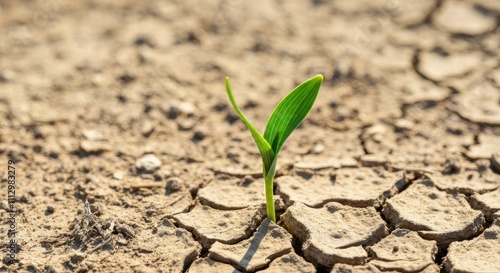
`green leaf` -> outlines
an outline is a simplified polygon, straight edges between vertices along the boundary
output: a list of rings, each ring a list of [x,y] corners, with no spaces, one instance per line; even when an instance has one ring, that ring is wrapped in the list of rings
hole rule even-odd
[[[262,157],[263,163],[263,170],[264,176],[267,176],[269,170],[274,160],[275,155],[270,145],[258,131],[253,124],[249,118],[245,116],[237,105],[233,96],[228,77],[226,77],[225,82],[226,90],[229,98],[233,107],[242,120],[246,125],[250,131],[252,135]]]
[[[268,121],[266,127],[263,137],[270,144],[276,158],[282,146],[291,133],[299,126],[312,107],[317,96],[324,77],[321,74],[316,76],[307,80],[298,86],[287,95],[278,105],[273,112]]]

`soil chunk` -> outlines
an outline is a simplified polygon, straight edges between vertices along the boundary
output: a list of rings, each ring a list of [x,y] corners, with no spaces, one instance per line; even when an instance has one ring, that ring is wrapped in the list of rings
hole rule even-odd
[[[374,265],[379,269],[384,271],[389,270],[393,270],[397,272],[421,272],[427,268],[435,268],[434,272],[439,272],[439,269],[434,262],[435,256],[438,250],[437,246],[435,241],[428,241],[421,238],[416,232],[404,229],[396,229],[395,231],[372,247],[368,247],[368,251],[373,259],[370,264]]]
[[[500,89],[487,81],[481,81],[470,86],[471,92],[464,92],[456,95],[451,101],[452,104],[449,108],[458,114],[463,118],[472,122],[496,125],[500,125],[500,104],[498,103],[500,100]]]
[[[478,138],[479,144],[473,145],[469,147],[469,151],[466,152],[467,157],[474,159],[488,159],[492,157],[496,153],[500,153],[500,142],[499,140],[500,136],[488,133],[480,134]]]
[[[489,169],[482,171],[477,166],[473,166],[458,172],[449,174],[435,173],[428,175],[437,188],[449,192],[455,193],[457,192],[465,194],[482,193],[494,190],[500,187],[500,175],[495,174]]]
[[[388,220],[397,228],[404,228],[417,231],[422,238],[429,240],[435,240],[440,244],[447,244],[452,241],[466,239],[478,233],[482,230],[482,225],[485,221],[481,212],[472,209],[462,194],[447,194],[436,189],[430,180],[420,180],[401,193],[387,201],[383,209],[383,213]]]
[[[500,220],[496,219],[493,223],[491,227],[487,229],[478,237],[468,241],[454,242],[450,244],[444,264],[447,271],[452,272],[476,273],[481,272],[500,272]]]
[[[267,269],[258,272],[269,273],[312,273],[317,271],[314,266],[306,261],[300,256],[292,252],[288,254],[282,256],[274,260]]]
[[[264,267],[276,258],[292,251],[292,236],[284,229],[267,218],[261,225],[252,237],[237,244],[233,245],[227,245],[217,242],[209,249],[209,258],[226,263],[230,263],[240,269],[252,272]]]
[[[252,231],[255,230],[259,222],[265,217],[263,207],[256,206],[238,210],[225,211],[212,208],[208,206],[197,204],[191,212],[175,215],[174,219],[179,223],[180,227],[184,228],[194,233],[204,247],[208,247],[217,241],[230,244],[234,244],[251,235]]]
[[[257,179],[255,180],[250,178],[245,181],[241,179],[231,180],[230,181],[217,179],[211,182],[205,187],[199,190],[198,196],[202,204],[211,206],[211,207],[224,210],[233,209],[239,209],[246,208],[250,206],[259,205],[265,203],[265,195],[263,190],[264,184],[263,179]]]
[[[493,30],[496,25],[496,21],[494,16],[489,16],[475,8],[470,2],[459,2],[445,1],[443,5],[435,15],[433,18],[433,23],[441,29],[448,32],[456,34],[475,35],[480,35]]]
[[[193,263],[190,267],[187,273],[217,273],[226,272],[237,273],[241,273],[241,271],[239,271],[233,267],[231,265],[218,262],[211,259],[207,257],[208,258],[200,258],[193,262]]]
[[[336,263],[361,264],[365,263],[368,259],[368,255],[363,246],[372,244],[387,234],[387,229],[384,222],[380,217],[374,208],[356,208],[345,206],[335,202],[328,203],[323,208],[317,209],[308,207],[301,203],[297,202],[282,215],[282,218],[289,231],[302,242],[302,248],[305,258],[313,262],[314,264],[326,267],[331,267]]]
[[[275,179],[278,186],[277,190],[287,205],[296,202],[301,202],[309,206],[317,207],[331,201],[339,202],[357,207],[372,206],[377,207],[381,205],[384,199],[392,196],[405,186],[408,182],[404,177],[402,172],[397,173],[393,173],[382,170],[374,170],[370,168],[352,168],[335,170],[331,177],[325,176],[313,176],[308,179],[298,176],[285,176]]]
[[[408,72],[394,79],[393,78],[394,84],[401,94],[405,94],[400,97],[401,102],[405,104],[414,104],[419,102],[432,101],[441,101],[447,98],[451,93],[449,89],[438,86],[427,81],[423,79],[413,72]]]
[[[423,52],[420,54],[418,67],[419,71],[427,77],[436,81],[441,81],[451,77],[463,75],[472,70],[481,63],[480,55],[473,53],[464,53],[444,56],[434,52]]]
[[[499,212],[500,210],[500,187],[499,189],[489,192],[482,194],[476,194],[471,197],[473,207],[482,211],[487,219],[492,219],[495,213]]]

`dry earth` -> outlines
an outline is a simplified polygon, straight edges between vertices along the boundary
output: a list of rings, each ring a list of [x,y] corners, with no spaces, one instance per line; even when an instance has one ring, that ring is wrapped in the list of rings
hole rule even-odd
[[[430,272],[500,272],[500,1],[494,0],[404,0],[224,1],[0,0],[0,202],[1,272]],[[299,82],[320,73],[326,77],[317,101],[308,117],[287,142],[280,156],[275,191],[280,218],[278,225],[265,220],[260,157],[249,133],[230,107],[223,85],[224,77],[230,75],[237,102],[260,129],[278,101]],[[12,213],[8,198],[9,159],[15,169],[15,201]],[[9,233],[13,219],[16,233]]]

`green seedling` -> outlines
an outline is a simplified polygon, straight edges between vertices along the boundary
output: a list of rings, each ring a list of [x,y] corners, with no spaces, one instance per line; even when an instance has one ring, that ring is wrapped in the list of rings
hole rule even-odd
[[[275,108],[268,121],[263,135],[261,135],[250,120],[242,112],[237,105],[233,96],[228,77],[224,80],[227,93],[232,105],[242,120],[246,125],[250,131],[258,148],[262,158],[263,164],[263,176],[265,181],[266,203],[267,216],[274,222],[276,222],[273,194],[273,182],[276,171],[277,160],[279,152],[287,138],[299,125],[311,109],[318,94],[321,85],[323,81],[323,75],[319,75],[307,80],[298,86],[287,95],[281,101]]]

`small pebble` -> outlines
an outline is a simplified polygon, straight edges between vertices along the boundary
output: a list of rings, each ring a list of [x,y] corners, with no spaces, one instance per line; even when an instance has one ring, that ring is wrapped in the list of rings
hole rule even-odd
[[[324,149],[325,151],[325,146],[323,144],[319,143],[320,144],[316,144],[312,150],[313,153],[315,154],[319,154],[323,153]]]
[[[403,130],[411,130],[413,128],[414,124],[412,121],[405,119],[397,119],[394,124],[397,129],[402,131]]]
[[[136,161],[136,165],[135,165],[138,170],[143,171],[147,173],[152,173],[160,168],[162,164],[160,160],[156,155],[152,154],[147,154],[142,157]]]
[[[181,189],[182,185],[181,179],[177,177],[172,177],[167,180],[166,188],[168,192],[175,192]]]
[[[122,180],[124,176],[124,173],[120,171],[117,171],[113,173],[113,178],[117,180]]]
[[[142,125],[141,130],[141,135],[143,135],[145,137],[149,137],[151,135],[155,128],[153,124],[151,122],[147,122],[147,121]]]
[[[192,103],[188,102],[183,102],[175,101],[170,104],[170,107],[168,113],[169,117],[174,118],[175,118],[182,115],[185,116],[194,116],[196,111],[196,108]]]
[[[49,205],[48,204],[46,211],[49,213],[54,213],[55,209],[53,206]]]
[[[186,131],[190,130],[194,128],[195,124],[194,120],[190,119],[186,119],[178,123],[178,126],[179,130]]]

